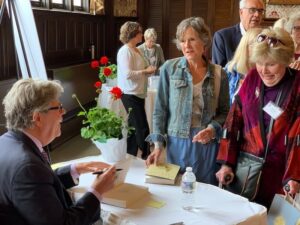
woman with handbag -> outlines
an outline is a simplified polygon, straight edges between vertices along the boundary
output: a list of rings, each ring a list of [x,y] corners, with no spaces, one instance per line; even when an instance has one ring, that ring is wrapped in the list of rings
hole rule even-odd
[[[292,39],[289,34],[281,29],[268,29],[264,29],[258,36],[256,41],[253,45],[250,59],[257,67],[249,71],[233,103],[224,126],[222,139],[220,145],[217,161],[222,164],[221,169],[215,174],[221,184],[231,186],[240,187],[240,190],[235,190],[235,193],[241,194],[256,202],[269,207],[275,194],[284,192],[283,188],[287,183],[290,187],[289,194],[294,194],[299,191],[300,171],[300,164],[299,133],[295,127],[299,127],[300,97],[300,72],[288,67],[294,56],[294,44]],[[256,172],[258,174],[256,182],[251,182],[255,174],[252,169],[257,165],[255,159],[260,159],[260,166]],[[252,192],[251,195],[243,195],[247,191]],[[250,155],[250,157],[245,157],[245,154]]]

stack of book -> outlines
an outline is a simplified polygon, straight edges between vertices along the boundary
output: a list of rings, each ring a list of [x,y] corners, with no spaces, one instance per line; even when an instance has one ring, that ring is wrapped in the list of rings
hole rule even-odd
[[[174,185],[176,182],[178,175],[180,167],[177,165],[167,163],[167,164],[160,165],[156,166],[157,165],[151,165],[147,168],[146,172],[145,181],[147,183],[161,184],[165,184]]]
[[[128,183],[122,183],[117,185],[112,189],[102,195],[102,201],[100,202],[107,204],[124,208],[129,208],[143,199],[150,195],[149,190],[148,192],[148,187],[141,186]]]

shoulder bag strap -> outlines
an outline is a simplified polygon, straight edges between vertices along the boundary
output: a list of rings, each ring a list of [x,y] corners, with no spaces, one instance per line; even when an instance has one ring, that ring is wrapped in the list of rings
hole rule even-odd
[[[218,105],[218,101],[220,92],[221,76],[221,71],[222,67],[220,65],[214,64],[214,90],[215,94],[214,105],[214,111],[215,113]]]

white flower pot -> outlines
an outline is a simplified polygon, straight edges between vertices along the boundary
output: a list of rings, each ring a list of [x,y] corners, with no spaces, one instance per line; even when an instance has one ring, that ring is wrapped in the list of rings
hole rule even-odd
[[[110,138],[112,139],[108,139],[106,143],[96,142],[98,141],[93,141],[93,142],[101,152],[102,155],[104,160],[109,163],[113,163],[121,161],[125,159],[126,159],[127,147],[127,138],[123,138],[119,140],[120,139],[114,138]]]
[[[111,79],[107,78],[106,81],[106,85],[109,87],[113,87],[117,86],[117,78]]]

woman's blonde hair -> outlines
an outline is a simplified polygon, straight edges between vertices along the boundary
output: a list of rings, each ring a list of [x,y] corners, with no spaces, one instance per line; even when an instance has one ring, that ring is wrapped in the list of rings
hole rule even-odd
[[[289,19],[284,17],[281,18],[275,21],[274,26],[273,24],[273,28],[278,28],[285,29],[286,26]]]
[[[294,57],[294,43],[292,38],[290,34],[286,31],[282,29],[278,28],[269,28],[263,30],[260,35],[265,35],[267,38],[266,40],[260,42],[256,41],[251,49],[251,54],[250,59],[252,63],[255,63],[263,61],[266,59],[270,59],[275,62],[278,63],[283,64],[287,66],[291,63]],[[274,38],[278,40],[276,44],[272,47],[268,42],[268,38]]]
[[[124,44],[126,44],[127,43],[139,33],[140,33],[142,29],[140,24],[137,22],[127,21],[122,25],[120,29],[120,33],[119,40]]]
[[[238,73],[245,74],[246,74],[251,67],[251,64],[249,60],[250,54],[249,49],[252,44],[256,41],[257,36],[262,30],[262,28],[252,28],[251,30],[250,28],[242,38],[235,52],[234,56],[231,61],[228,62],[228,71],[233,72],[233,69],[236,69]]]

